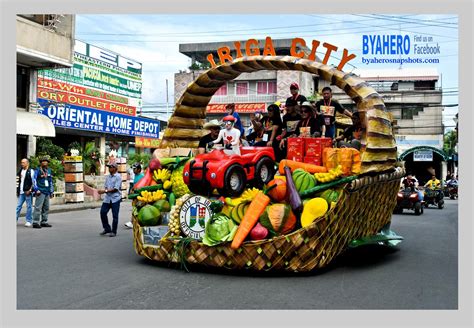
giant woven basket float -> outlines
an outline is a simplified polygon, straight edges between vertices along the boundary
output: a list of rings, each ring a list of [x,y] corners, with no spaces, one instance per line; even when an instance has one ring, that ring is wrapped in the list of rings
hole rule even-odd
[[[134,246],[138,254],[155,261],[172,263],[184,262],[205,266],[232,269],[247,269],[261,271],[270,271],[279,270],[297,272],[302,272],[324,267],[333,259],[347,248],[352,240],[374,235],[391,221],[392,212],[396,204],[396,195],[405,169],[396,166],[397,149],[392,129],[392,117],[387,111],[380,95],[364,81],[353,74],[343,72],[321,63],[289,56],[253,56],[239,58],[206,71],[190,84],[176,105],[163,138],[161,147],[196,147],[203,132],[202,127],[205,122],[206,107],[214,93],[226,82],[234,79],[244,72],[253,72],[261,70],[294,70],[307,72],[318,75],[346,92],[356,104],[365,128],[361,149],[362,173],[357,179],[343,186],[337,205],[311,225],[297,230],[287,235],[267,240],[246,242],[237,250],[230,249],[230,242],[210,247],[196,240],[188,241],[184,243],[178,239],[163,238],[158,245],[143,244],[142,230],[133,218]]]

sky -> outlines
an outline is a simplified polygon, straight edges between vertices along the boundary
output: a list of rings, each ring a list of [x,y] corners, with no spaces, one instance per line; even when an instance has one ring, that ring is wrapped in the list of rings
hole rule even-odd
[[[360,69],[398,69],[401,64],[393,63],[385,64],[363,63],[362,58],[388,59],[393,58],[437,59],[440,63],[402,64],[403,68],[436,68],[440,76],[439,86],[443,88],[443,104],[447,106],[443,114],[443,121],[448,130],[454,127],[453,117],[458,111],[458,17],[454,15],[422,15],[360,14],[326,15],[312,14],[296,15],[123,15],[76,15],[76,39],[108,49],[135,60],[143,64],[143,80],[142,97],[145,110],[154,106],[164,106],[166,102],[166,80],[168,80],[168,95],[170,111],[174,104],[174,74],[189,67],[192,60],[179,52],[179,43],[188,43],[245,40],[250,38],[263,39],[267,36],[276,39],[301,37],[310,45],[313,39],[347,49],[358,56],[346,65],[343,70],[348,71]],[[376,40],[390,35],[406,35],[410,42],[409,50],[406,47],[403,54],[370,54],[371,49],[376,50]],[[414,43],[420,48],[427,45],[440,52],[435,54],[415,54]],[[341,54],[340,49],[328,64],[337,64]],[[367,43],[369,54],[363,53],[364,34],[369,39]],[[320,46],[317,54],[321,57],[325,56]],[[373,48],[370,40],[374,40]]]

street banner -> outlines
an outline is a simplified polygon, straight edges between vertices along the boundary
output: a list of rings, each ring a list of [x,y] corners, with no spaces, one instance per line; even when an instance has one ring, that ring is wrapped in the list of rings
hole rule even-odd
[[[235,111],[239,113],[253,113],[258,110],[263,111],[261,112],[266,112],[266,104],[264,103],[235,103]],[[207,113],[226,113],[226,109],[225,108],[227,104],[208,104],[206,109]]]
[[[433,151],[429,150],[421,150],[419,151],[415,151],[413,154],[413,161],[417,162],[422,161],[433,161]]]
[[[80,106],[53,102],[41,98],[37,100],[41,107],[37,112],[50,118],[54,125],[58,127],[83,130],[98,132],[102,133],[117,134],[129,136],[139,136],[151,138],[158,138],[160,129],[160,125],[159,121],[145,118],[129,116]]]
[[[160,144],[161,140],[160,139],[156,139],[139,137],[135,137],[135,147],[142,148],[158,148]]]

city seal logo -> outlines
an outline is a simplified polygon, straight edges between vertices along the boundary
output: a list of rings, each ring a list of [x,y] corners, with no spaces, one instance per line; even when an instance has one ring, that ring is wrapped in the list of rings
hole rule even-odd
[[[182,232],[187,236],[196,239],[200,240],[204,236],[204,232],[205,224],[210,218],[212,213],[210,208],[211,202],[210,200],[204,197],[200,196],[193,196],[186,200],[183,204],[179,213],[180,225]]]

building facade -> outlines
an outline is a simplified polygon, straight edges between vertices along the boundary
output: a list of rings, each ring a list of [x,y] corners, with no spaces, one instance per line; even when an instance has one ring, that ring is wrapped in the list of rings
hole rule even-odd
[[[444,129],[442,117],[443,111],[443,92],[438,71],[434,68],[404,68],[402,69],[379,69],[375,70],[361,69],[354,70],[354,74],[358,75],[370,85],[383,97],[387,110],[392,114],[395,121],[395,137],[397,142],[398,154],[405,163],[407,170],[415,174],[423,181],[430,177],[433,173],[439,178],[444,178],[447,172],[447,158],[443,151],[443,143]],[[346,94],[335,86],[330,86],[333,90],[333,95],[344,107],[354,110],[355,105]],[[328,85],[326,81],[321,81],[321,87]]]
[[[239,114],[245,128],[250,127],[250,114],[258,110],[265,112],[268,106],[278,101],[284,106],[286,100],[290,95],[290,85],[294,82],[298,83],[301,95],[312,96],[318,87],[318,79],[310,73],[294,71],[260,71],[251,73],[243,73],[234,80],[226,83],[213,96],[207,108],[207,119],[221,119],[226,114],[225,106],[230,103],[236,103],[236,110]],[[181,53],[189,57],[193,66],[197,62],[203,64],[207,63],[206,56],[211,53],[217,58],[217,49],[224,46],[229,46],[232,56],[235,56],[234,41],[224,42],[181,44],[179,48]],[[175,104],[179,99],[189,84],[195,80],[204,70],[193,70],[175,74],[174,88]],[[276,55],[281,56],[289,55],[292,39],[273,40]],[[259,48],[263,49],[264,41],[259,39]],[[305,47],[296,49],[309,53],[309,49]],[[243,46],[245,41],[239,41]]]
[[[36,136],[54,137],[56,133],[53,123],[48,119],[37,112],[38,108],[36,99],[38,70],[52,68],[71,67],[73,63],[73,53],[75,30],[75,15],[60,15],[50,14],[28,15],[16,15],[16,25],[17,87],[17,158],[29,157],[34,155],[36,150]]]

